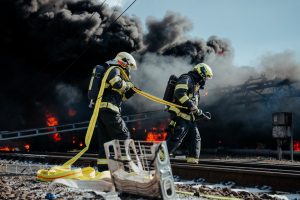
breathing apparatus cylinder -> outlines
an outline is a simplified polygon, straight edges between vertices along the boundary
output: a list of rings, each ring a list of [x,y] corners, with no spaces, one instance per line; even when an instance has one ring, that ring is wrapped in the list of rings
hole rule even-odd
[[[176,84],[178,79],[178,77],[174,75],[171,75],[169,78],[165,91],[164,95],[163,100],[171,102],[173,102],[173,97],[175,89]]]

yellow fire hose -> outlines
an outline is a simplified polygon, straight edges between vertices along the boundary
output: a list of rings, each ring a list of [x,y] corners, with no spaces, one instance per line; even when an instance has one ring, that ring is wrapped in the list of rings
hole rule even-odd
[[[94,130],[98,116],[99,112],[100,105],[101,103],[106,81],[108,76],[112,69],[117,66],[111,66],[106,72],[102,80],[100,89],[90,122],[87,131],[85,138],[85,148],[83,149],[76,155],[61,166],[55,166],[48,170],[42,169],[37,172],[37,179],[43,181],[52,181],[59,178],[71,179],[88,180],[99,180],[103,178],[107,178],[107,173],[103,173],[95,171],[95,169],[91,167],[79,168],[71,168],[71,165],[77,161],[89,148],[90,143]],[[184,108],[184,107],[172,103],[159,98],[143,91],[135,87],[132,89],[138,94],[155,102],[173,107]],[[122,68],[119,67],[122,75],[126,80],[130,80],[127,75]]]
[[[152,95],[141,90],[135,87],[132,89],[138,94],[155,102],[166,105],[173,107],[181,108],[185,108],[185,107],[169,102]],[[125,78],[128,82],[129,78],[125,72],[121,67],[120,69],[121,73],[124,78]]]

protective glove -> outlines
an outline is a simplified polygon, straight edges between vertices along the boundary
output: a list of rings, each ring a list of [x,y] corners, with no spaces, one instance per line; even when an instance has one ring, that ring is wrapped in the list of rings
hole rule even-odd
[[[194,105],[191,107],[190,108],[191,113],[193,113],[197,112],[198,108],[196,105]]]
[[[128,99],[134,95],[135,93],[135,92],[132,88],[130,89],[124,94],[126,99]]]
[[[128,89],[134,88],[135,87],[133,83],[129,81],[126,82]]]
[[[195,105],[193,105],[190,109],[192,114],[193,114],[197,116],[201,116],[203,113],[201,109],[200,109]]]
[[[197,109],[194,113],[196,116],[200,116],[203,115],[203,111],[201,109]]]

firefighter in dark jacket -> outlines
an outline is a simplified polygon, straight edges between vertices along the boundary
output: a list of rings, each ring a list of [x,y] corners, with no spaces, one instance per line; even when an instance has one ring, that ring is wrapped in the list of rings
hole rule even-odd
[[[98,170],[100,171],[107,170],[107,162],[104,149],[104,143],[114,139],[124,140],[130,138],[130,133],[124,121],[121,116],[121,105],[123,101],[133,96],[135,92],[131,89],[135,86],[130,82],[125,80],[123,76],[121,75],[119,67],[123,69],[129,77],[130,70],[137,70],[136,62],[132,55],[126,52],[121,52],[117,54],[114,60],[106,62],[111,66],[118,66],[111,71],[108,76],[106,83],[105,88],[100,106],[98,121],[98,130],[99,152],[99,156],[97,162]]]
[[[211,79],[213,75],[211,68],[207,64],[203,63],[198,63],[194,68],[194,69],[186,74],[181,75],[177,80],[173,97],[176,104],[181,105],[188,109],[179,109],[174,107],[170,107],[169,111],[171,115],[171,119],[170,126],[173,126],[172,131],[169,131],[169,136],[167,140],[167,144],[169,153],[172,154],[181,144],[184,138],[186,138],[188,149],[187,162],[192,163],[198,163],[200,154],[201,146],[201,138],[195,121],[195,117],[202,115],[202,110],[198,108],[199,100],[199,89],[204,89],[204,86],[207,79]]]

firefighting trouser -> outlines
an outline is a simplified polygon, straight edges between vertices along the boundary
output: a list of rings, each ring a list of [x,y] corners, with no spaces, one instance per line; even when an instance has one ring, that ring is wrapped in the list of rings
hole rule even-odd
[[[98,170],[101,171],[107,170],[107,164],[104,147],[104,143],[115,139],[122,140],[129,139],[130,137],[130,133],[123,119],[122,118],[120,113],[114,111],[107,108],[104,108],[100,109],[100,114],[97,120],[98,121],[97,136],[98,134],[99,150],[98,160],[97,162]]]
[[[177,117],[175,121],[176,122],[173,131],[168,132],[169,136],[167,140],[168,152],[171,154],[181,145],[184,139],[187,145],[188,155],[186,156],[190,157],[193,157],[198,159],[200,155],[201,145],[201,139],[199,131],[195,122],[194,121],[186,120],[180,117]]]

